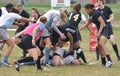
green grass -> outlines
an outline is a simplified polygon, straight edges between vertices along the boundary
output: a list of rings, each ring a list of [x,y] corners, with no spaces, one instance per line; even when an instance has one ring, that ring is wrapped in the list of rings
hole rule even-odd
[[[20,72],[17,72],[14,67],[10,68],[6,67],[0,67],[0,76],[39,76],[37,75],[42,76],[119,76],[120,74],[120,66],[120,62],[118,62],[111,46],[109,42],[108,41],[107,45],[109,49],[109,51],[113,60],[115,64],[110,68],[107,68],[100,65],[100,61],[97,61],[96,64],[92,65],[82,65],[74,66],[76,65],[67,66],[63,66],[49,67],[45,67],[49,70],[48,71],[44,71],[40,72],[42,71],[37,72],[35,66],[23,66],[20,68]],[[93,62],[95,61],[95,52],[90,52],[89,49],[88,41],[89,39],[89,32],[86,28],[85,30],[81,31],[82,38],[83,40],[82,44],[82,48],[84,51],[88,61]],[[22,50],[15,46],[13,50],[9,59],[10,62],[13,66],[13,61],[19,59],[20,59],[21,54]],[[119,47],[120,45],[119,38],[120,30],[117,29],[120,29],[120,28],[115,28],[114,30],[116,41],[118,44]],[[11,36],[14,36],[14,32],[9,32]],[[2,57],[5,51],[5,47],[2,54]],[[120,50],[120,47],[119,48]]]
[[[14,67],[13,65],[13,61],[19,59],[20,59],[21,53],[22,55],[22,50],[20,49],[16,46],[14,48],[9,59],[9,61],[12,65],[13,66],[12,68],[4,67],[5,66],[1,67],[0,68],[0,76],[120,76],[120,62],[118,62],[111,46],[109,42],[108,41],[107,45],[109,49],[111,56],[115,64],[110,68],[107,68],[100,65],[100,61],[96,62],[96,64],[92,65],[83,65],[73,66],[75,65],[69,66],[63,66],[49,67],[45,67],[49,70],[47,71],[41,71],[43,72],[39,71],[37,73],[35,66],[23,66],[20,68],[20,72],[17,72]],[[95,52],[90,52],[89,49],[89,32],[86,28],[85,30],[81,31],[82,39],[83,40],[82,43],[82,48],[85,53],[86,56],[88,61],[92,62],[95,61]],[[114,24],[114,32],[117,44],[118,44],[119,50],[120,48],[120,37],[119,39],[120,32],[120,28],[119,24],[120,16],[119,12],[120,12],[119,6],[120,6],[119,4],[113,5],[109,4],[111,5],[107,5],[110,6],[115,14],[115,21],[113,22]],[[35,7],[39,9],[41,13],[42,14],[46,12],[44,11],[50,9],[50,4],[30,4],[30,6],[24,9],[26,9],[30,14],[30,9],[33,7]],[[3,51],[2,54],[2,58],[5,52],[6,46],[5,46]],[[10,36],[14,36],[14,32],[9,32]],[[84,8],[82,8],[82,12],[85,14],[86,14],[84,10]],[[2,6],[6,4],[0,3],[0,6]]]

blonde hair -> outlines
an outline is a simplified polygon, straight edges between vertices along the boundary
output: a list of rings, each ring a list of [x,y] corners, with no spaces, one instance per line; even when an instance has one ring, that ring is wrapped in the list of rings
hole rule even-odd
[[[67,18],[68,14],[68,9],[66,8],[61,8],[60,11],[61,16],[61,20],[65,23],[66,23],[65,19]]]

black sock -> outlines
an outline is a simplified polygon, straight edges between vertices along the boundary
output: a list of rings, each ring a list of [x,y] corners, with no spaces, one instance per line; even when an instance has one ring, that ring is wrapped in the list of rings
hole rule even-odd
[[[106,59],[105,58],[101,58],[103,66],[104,65],[105,67],[106,63]]]
[[[83,52],[80,48],[80,46],[77,50],[76,48],[77,51],[81,50],[81,52],[79,53],[77,53],[77,58],[78,60],[81,56],[81,60],[82,59],[84,63],[87,63],[85,56]]]
[[[106,55],[108,61],[112,61],[110,55]]]
[[[37,67],[37,69],[42,69],[41,66],[40,60],[40,56],[38,56],[38,60],[36,61]]]
[[[85,62],[83,63],[87,63],[85,56],[82,50],[80,53],[80,55],[81,59]]]
[[[21,59],[16,62],[20,63],[26,62],[30,62],[34,61],[32,57],[28,57]]]
[[[96,57],[98,61],[99,59],[99,49],[97,45],[96,50]]]
[[[119,54],[117,46],[117,44],[113,45],[112,46],[116,54],[117,58],[119,58]]]

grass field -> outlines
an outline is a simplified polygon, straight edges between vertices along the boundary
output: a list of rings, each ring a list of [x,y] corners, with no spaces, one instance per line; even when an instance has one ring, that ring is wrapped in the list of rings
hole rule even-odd
[[[20,72],[17,72],[14,67],[13,65],[13,61],[19,59],[20,59],[21,53],[22,52],[21,49],[19,49],[16,45],[14,48],[9,59],[9,61],[12,65],[12,67],[10,68],[4,66],[0,67],[0,76],[120,76],[120,62],[118,62],[111,46],[109,42],[107,44],[108,47],[112,58],[114,62],[114,65],[110,68],[108,68],[101,66],[100,61],[95,61],[95,52],[90,52],[88,48],[89,47],[88,43],[89,45],[89,32],[86,28],[85,30],[81,31],[82,39],[83,40],[82,43],[82,48],[85,53],[86,56],[88,61],[91,62],[96,62],[96,64],[90,65],[83,65],[73,66],[75,65],[69,66],[62,66],[50,67],[46,67],[48,71],[36,71],[36,67],[34,66],[23,66],[20,68]],[[120,37],[119,39],[120,31],[120,25],[119,27],[120,16],[119,11],[120,13],[119,5],[115,4],[117,5],[109,5],[113,10],[113,11],[115,14],[115,21],[113,22],[114,24],[114,32],[117,44],[118,44],[119,50],[120,48]],[[46,11],[44,10],[48,10],[50,5],[46,5],[42,4],[43,5],[39,5],[29,4],[31,5],[27,8],[24,8],[30,12],[30,10],[32,7],[36,7],[39,8],[42,14]],[[10,36],[14,36],[14,32],[11,32],[9,31]],[[3,57],[5,50],[6,46],[3,51],[2,56]],[[83,12],[85,13],[83,8],[82,11]],[[1,5],[0,3],[0,6],[3,6],[3,4]]]

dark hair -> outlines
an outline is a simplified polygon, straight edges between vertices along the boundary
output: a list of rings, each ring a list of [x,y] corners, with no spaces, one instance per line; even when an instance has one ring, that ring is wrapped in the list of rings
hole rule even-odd
[[[11,9],[15,6],[11,3],[9,3],[5,6],[7,10],[8,8]]]
[[[100,1],[104,4],[106,3],[106,0],[97,0],[97,2]]]
[[[89,9],[93,9],[94,7],[94,5],[92,4],[87,4],[86,3],[85,8]]]
[[[19,11],[17,9],[13,8],[12,12],[15,13],[19,14]]]
[[[47,22],[47,18],[43,16],[40,17],[40,22],[44,22],[43,23]]]
[[[78,12],[81,10],[81,4],[77,4],[72,8]]]
[[[32,8],[32,10],[34,10],[38,15],[39,18],[41,16],[39,12],[36,8]]]

